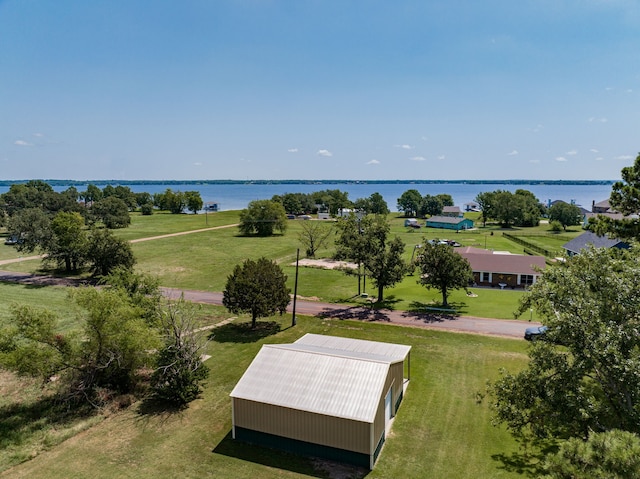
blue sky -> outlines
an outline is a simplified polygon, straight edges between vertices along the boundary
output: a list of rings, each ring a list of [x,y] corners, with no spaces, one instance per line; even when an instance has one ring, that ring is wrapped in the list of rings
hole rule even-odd
[[[618,179],[622,167],[631,165],[640,148],[640,3],[636,0],[361,0],[180,0],[0,0],[0,179],[388,179]]]

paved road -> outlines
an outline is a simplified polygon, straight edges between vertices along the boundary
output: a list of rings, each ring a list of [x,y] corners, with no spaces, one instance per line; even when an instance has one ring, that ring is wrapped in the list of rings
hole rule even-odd
[[[449,315],[388,310],[376,310],[371,308],[300,300],[296,301],[296,313],[323,318],[359,320],[370,321],[406,326],[439,329],[451,331],[498,336],[523,339],[525,328],[539,323],[516,320],[503,320],[465,316],[453,316]],[[167,297],[177,299],[183,293],[186,300],[199,303],[222,305],[222,293],[166,288],[162,287],[163,294]],[[289,304],[288,312],[292,311],[293,305]]]
[[[514,320],[504,320],[466,316],[454,316],[441,314],[421,313],[407,311],[379,310],[364,307],[300,300],[296,300],[296,314],[332,319],[371,321],[403,326],[430,328],[461,332],[523,339],[524,331],[527,327],[540,323]],[[0,282],[16,282],[28,284],[51,285],[61,285],[70,286],[87,283],[70,279],[16,272],[0,271]],[[178,299],[182,293],[185,299],[194,302],[218,305],[222,305],[222,293],[161,287],[163,293],[167,298]],[[288,310],[292,311],[294,304],[290,304]]]

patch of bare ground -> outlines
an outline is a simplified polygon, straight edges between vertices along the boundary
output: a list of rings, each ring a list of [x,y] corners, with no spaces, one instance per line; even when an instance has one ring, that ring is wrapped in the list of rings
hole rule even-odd
[[[305,258],[298,261],[300,266],[314,267],[318,268],[329,269],[357,269],[357,264],[348,262],[329,259],[315,259]],[[292,265],[296,265],[293,262]]]

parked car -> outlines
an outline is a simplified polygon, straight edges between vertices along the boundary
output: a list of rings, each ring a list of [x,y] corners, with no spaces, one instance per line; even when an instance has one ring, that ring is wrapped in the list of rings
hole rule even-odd
[[[549,327],[542,325],[544,326],[536,326],[530,327],[526,329],[524,335],[524,339],[531,341],[535,341],[542,338],[546,333]]]

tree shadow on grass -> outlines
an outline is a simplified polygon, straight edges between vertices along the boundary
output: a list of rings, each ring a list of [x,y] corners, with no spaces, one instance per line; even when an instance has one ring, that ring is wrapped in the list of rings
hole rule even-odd
[[[354,306],[352,307],[346,307],[326,308],[317,316],[323,319],[356,320],[375,322],[389,322],[391,321],[388,315],[380,309],[376,309],[371,307]]]
[[[493,460],[501,463],[499,468],[509,472],[516,473],[525,477],[536,478],[543,476],[545,473],[544,467],[544,462],[547,455],[557,452],[558,446],[556,442],[552,440],[534,440],[532,444],[526,446],[522,442],[519,450],[509,453],[505,453],[495,454],[491,456]]]
[[[415,301],[410,303],[408,310],[403,313],[403,317],[405,317],[421,321],[425,323],[433,323],[456,320],[458,317],[466,312],[466,303],[450,303],[448,307],[446,308],[439,304],[417,302]]]
[[[362,479],[368,475],[368,471],[354,466],[306,457],[288,453],[278,450],[234,440],[230,431],[213,449],[212,453],[227,456],[277,469],[288,471],[311,477],[330,479],[340,477],[347,477],[355,479]]]
[[[20,403],[13,403],[0,407],[0,447],[4,449],[13,446],[18,446],[30,440],[29,438],[42,434],[43,430],[51,429],[60,430],[72,427],[74,422],[89,418],[97,413],[94,408],[81,404],[71,404],[56,396],[42,398],[36,401],[24,404]]]
[[[280,324],[275,321],[257,321],[255,329],[251,329],[251,322],[239,323],[229,323],[221,326],[214,329],[209,337],[210,340],[223,343],[227,342],[238,343],[252,343],[280,332],[281,328]]]

